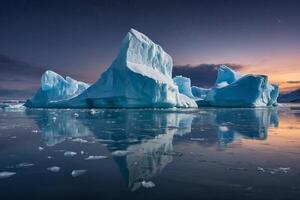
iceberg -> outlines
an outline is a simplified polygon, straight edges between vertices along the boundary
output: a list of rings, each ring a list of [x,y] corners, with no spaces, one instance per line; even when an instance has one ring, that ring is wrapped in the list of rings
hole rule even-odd
[[[197,107],[196,102],[189,97],[179,92],[178,87],[173,81],[172,76],[173,61],[170,55],[165,52],[162,47],[156,44],[145,35],[131,28],[123,40],[117,57],[106,71],[101,75],[100,79],[85,90],[76,92],[74,90],[66,95],[62,87],[66,84],[59,84],[65,80],[55,77],[60,81],[56,81],[58,86],[51,98],[44,94],[43,87],[30,102],[35,102],[25,104],[30,107],[43,107],[47,104],[47,107],[64,108],[141,108],[146,107],[161,108],[184,107]],[[48,88],[46,84],[46,89]]]
[[[186,77],[180,76],[175,76],[173,79],[174,83],[178,86],[179,92],[180,93],[185,95],[191,98],[195,98],[194,97],[191,90],[191,79]]]
[[[88,88],[89,86],[88,84],[78,81],[75,80],[69,77],[64,78],[58,74],[52,71],[48,70],[42,75],[41,80],[41,85],[39,89],[35,95],[30,99],[25,102],[25,106],[28,107],[52,107],[51,104],[59,102],[65,100],[70,99],[80,94]]]
[[[194,96],[200,98],[197,101],[198,106],[204,106],[227,107],[254,107],[277,106],[277,99],[279,94],[279,90],[277,85],[271,85],[268,81],[268,77],[264,75],[254,75],[250,74],[246,75],[241,75],[224,65],[221,65],[218,69],[218,74],[215,86],[209,89],[200,88],[196,87],[192,87],[192,92]]]

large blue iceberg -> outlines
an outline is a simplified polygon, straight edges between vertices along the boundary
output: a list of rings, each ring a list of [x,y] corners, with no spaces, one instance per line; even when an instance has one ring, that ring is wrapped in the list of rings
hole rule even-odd
[[[122,41],[121,47],[118,55],[109,68],[101,75],[100,79],[80,94],[76,93],[72,98],[62,98],[58,95],[59,98],[54,101],[46,101],[46,104],[40,103],[39,98],[34,98],[26,105],[29,107],[42,107],[65,108],[127,108],[150,107],[160,108],[183,107],[197,107],[195,100],[179,92],[178,87],[174,82],[172,78],[172,74],[173,62],[171,57],[158,45],[151,41],[148,37],[133,29],[131,29]]]
[[[207,89],[196,87],[192,87],[192,92],[194,96],[199,98],[197,101],[198,106],[204,106],[227,107],[256,107],[277,106],[277,99],[279,94],[279,90],[277,85],[273,85],[268,82],[268,77],[264,75],[241,75],[224,65],[221,65],[218,69],[218,74],[216,82],[214,87]]]

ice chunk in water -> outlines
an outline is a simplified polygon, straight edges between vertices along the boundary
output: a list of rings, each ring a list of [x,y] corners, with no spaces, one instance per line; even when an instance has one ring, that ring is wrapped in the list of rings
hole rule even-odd
[[[152,181],[142,181],[141,183],[143,187],[149,189],[147,188],[151,188],[155,187],[155,185]]]
[[[125,156],[130,152],[126,150],[118,150],[111,153],[113,154],[111,155],[116,156],[121,156],[119,157],[124,156]]]
[[[34,163],[30,163],[24,162],[19,164],[15,167],[20,168],[29,167],[34,166]]]
[[[72,157],[78,154],[75,152],[70,151],[66,151],[64,154],[64,156],[68,157]]]
[[[75,142],[84,143],[88,143],[88,141],[80,138],[76,138],[71,141]]]
[[[49,167],[46,169],[52,172],[56,172],[55,173],[60,171],[61,168],[57,166],[51,166],[53,167]]]
[[[0,179],[8,178],[16,174],[15,172],[3,171],[4,172],[0,172]]]
[[[74,178],[75,177],[85,174],[87,171],[88,170],[81,169],[79,170],[73,170],[71,174]]]
[[[88,156],[88,157],[84,159],[87,160],[97,160],[109,158],[107,156],[103,156],[99,155],[100,156],[96,156],[90,155],[92,156]]]
[[[38,149],[40,151],[44,150],[44,148],[39,146]]]

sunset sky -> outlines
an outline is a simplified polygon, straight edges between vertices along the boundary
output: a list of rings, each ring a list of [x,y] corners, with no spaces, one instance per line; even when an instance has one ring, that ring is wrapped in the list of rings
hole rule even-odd
[[[39,73],[48,68],[71,75],[81,80],[92,82],[98,79],[100,75],[111,63],[116,56],[122,39],[130,28],[134,28],[147,35],[155,42],[161,45],[173,58],[176,68],[184,67],[192,71],[200,67],[199,73],[204,72],[203,65],[212,66],[224,63],[232,64],[239,71],[243,73],[252,73],[267,74],[272,82],[279,84],[282,92],[300,88],[300,0],[218,0],[196,1],[189,0],[181,1],[174,0],[154,1],[123,0],[117,1],[83,0],[1,0],[0,5],[0,90],[7,86],[20,88],[16,82],[10,83],[17,79],[9,79],[9,74],[19,74],[19,78],[26,74],[31,74],[31,65],[41,68],[33,79],[38,79]],[[205,74],[193,75],[194,82],[200,83]],[[20,71],[17,67],[6,67],[21,62],[24,69]],[[30,82],[31,78],[24,78],[25,81]],[[20,81],[20,85],[24,86],[24,83]],[[11,65],[6,64],[11,61]]]

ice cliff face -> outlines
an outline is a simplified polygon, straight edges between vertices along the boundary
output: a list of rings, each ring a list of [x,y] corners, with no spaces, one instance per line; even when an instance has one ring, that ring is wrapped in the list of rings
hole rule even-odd
[[[111,65],[101,76],[99,80],[81,94],[70,99],[65,98],[63,101],[56,101],[46,105],[49,107],[57,107],[80,108],[92,107],[97,108],[128,108],[151,107],[159,108],[182,107],[198,107],[194,100],[185,95],[180,93],[177,86],[172,79],[172,72],[173,62],[171,57],[158,45],[151,41],[148,37],[133,29],[131,29],[124,38],[118,55]]]
[[[42,75],[41,80],[41,84],[40,88],[34,96],[30,99],[26,101],[25,106],[30,107],[46,107],[49,105],[65,100],[70,99],[80,94],[88,88],[89,86],[88,84],[78,81],[75,80],[69,77],[64,78],[58,74],[52,71],[48,70]]]
[[[218,76],[214,87],[209,89],[205,89],[196,87],[193,87],[193,92],[194,96],[202,98],[197,102],[199,106],[206,106],[229,107],[258,107],[273,106],[277,105],[278,90],[278,86],[272,85],[268,82],[268,77],[264,75],[241,75],[224,65],[222,65],[218,70]]]

